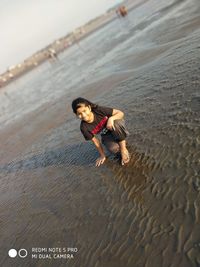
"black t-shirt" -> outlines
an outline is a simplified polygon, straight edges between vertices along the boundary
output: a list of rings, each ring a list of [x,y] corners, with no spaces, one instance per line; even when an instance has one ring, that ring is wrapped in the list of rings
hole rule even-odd
[[[108,118],[112,116],[113,110],[112,108],[107,107],[97,106],[97,107],[92,109],[92,111],[94,115],[94,120],[92,123],[88,123],[84,121],[81,121],[80,129],[83,135],[86,140],[90,140],[97,134],[101,134],[106,132],[106,127]]]

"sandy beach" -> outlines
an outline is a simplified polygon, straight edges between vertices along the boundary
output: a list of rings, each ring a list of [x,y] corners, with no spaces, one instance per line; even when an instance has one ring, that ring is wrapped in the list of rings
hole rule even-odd
[[[14,266],[57,267],[169,267],[200,267],[200,83],[200,5],[198,0],[181,0],[161,1],[150,0],[131,10],[125,19],[115,19],[74,46],[65,51],[54,64],[47,62],[0,90],[0,216],[0,265],[6,267]],[[131,134],[128,138],[128,144],[131,154],[131,161],[127,166],[123,167],[109,156],[105,164],[98,168],[94,166],[98,154],[92,144],[84,141],[79,130],[80,121],[72,114],[71,101],[78,96],[82,96],[102,105],[120,109],[124,111],[128,129]],[[77,252],[72,252],[74,259],[57,258],[51,253],[51,258],[43,258],[37,253],[33,253],[33,248],[76,248]],[[25,258],[9,258],[8,252],[10,248],[27,250],[28,254]],[[44,252],[43,257],[50,253]]]

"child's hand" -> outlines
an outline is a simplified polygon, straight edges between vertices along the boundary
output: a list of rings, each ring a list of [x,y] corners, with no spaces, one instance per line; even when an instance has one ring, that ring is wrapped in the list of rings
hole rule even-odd
[[[115,130],[114,123],[114,121],[112,117],[110,117],[107,122],[106,128],[111,131],[114,130]]]
[[[105,162],[106,158],[105,156],[103,156],[99,157],[96,161],[96,166],[98,166],[98,167]]]

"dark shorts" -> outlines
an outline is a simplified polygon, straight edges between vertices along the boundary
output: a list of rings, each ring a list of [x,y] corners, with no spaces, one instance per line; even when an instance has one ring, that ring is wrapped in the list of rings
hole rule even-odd
[[[119,152],[119,142],[125,140],[129,133],[125,126],[125,121],[123,120],[115,120],[114,122],[115,130],[109,131],[107,133],[103,134],[101,134],[101,139],[103,144],[110,152],[115,154],[115,153]]]

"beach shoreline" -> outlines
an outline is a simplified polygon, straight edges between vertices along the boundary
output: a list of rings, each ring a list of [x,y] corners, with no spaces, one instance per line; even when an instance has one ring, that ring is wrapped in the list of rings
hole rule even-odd
[[[15,81],[19,78],[48,61],[52,62],[52,63],[59,59],[59,54],[63,53],[69,48],[74,45],[80,42],[112,21],[119,19],[116,14],[116,6],[106,13],[96,18],[84,25],[74,30],[74,32],[69,33],[66,37],[62,37],[46,47],[37,52],[22,62],[15,66],[11,66],[5,73],[0,74],[0,88],[4,88],[9,84]],[[143,4],[149,0],[129,0],[125,2],[128,12],[138,7]],[[56,52],[56,57],[49,55],[51,50]]]

